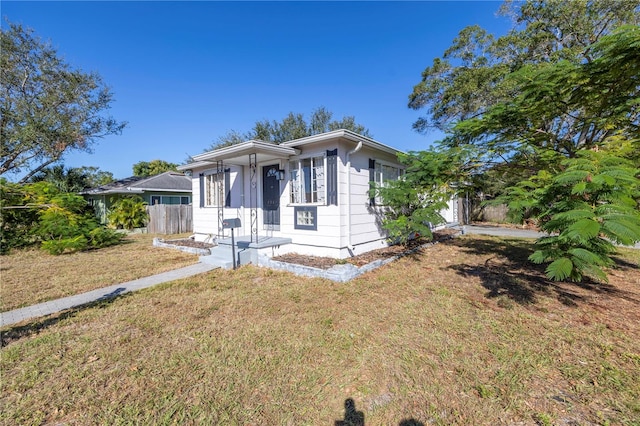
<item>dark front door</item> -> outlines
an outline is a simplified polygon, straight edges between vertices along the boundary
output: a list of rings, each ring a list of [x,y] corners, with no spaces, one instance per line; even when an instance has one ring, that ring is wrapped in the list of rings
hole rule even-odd
[[[279,208],[280,190],[280,183],[278,179],[278,175],[279,165],[263,166],[263,189],[262,193],[263,203],[263,222],[265,226],[280,226],[280,212]]]

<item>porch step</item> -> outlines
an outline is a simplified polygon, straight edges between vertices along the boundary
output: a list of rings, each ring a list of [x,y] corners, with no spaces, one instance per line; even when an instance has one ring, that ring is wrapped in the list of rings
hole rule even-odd
[[[210,249],[211,253],[210,255],[200,256],[199,259],[201,263],[214,265],[225,269],[229,269],[233,268],[233,262],[232,249],[230,245],[219,245]],[[251,254],[249,250],[236,247],[235,252],[235,258],[238,266],[251,263]]]

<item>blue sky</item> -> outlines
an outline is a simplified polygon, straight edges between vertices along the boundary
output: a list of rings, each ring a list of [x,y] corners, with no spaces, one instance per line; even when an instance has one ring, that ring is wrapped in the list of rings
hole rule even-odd
[[[189,156],[200,153],[230,130],[249,131],[257,120],[280,120],[290,112],[303,113],[307,119],[315,108],[323,106],[334,113],[336,119],[349,115],[368,128],[376,140],[404,151],[427,149],[440,134],[421,135],[412,130],[412,123],[422,114],[407,107],[408,95],[420,80],[422,70],[443,53],[460,30],[469,25],[478,24],[497,35],[505,33],[511,25],[506,18],[495,16],[501,3],[491,1],[356,2],[22,2],[2,1],[2,18],[29,27],[44,40],[49,40],[67,62],[80,69],[99,73],[116,95],[109,114],[129,123],[122,135],[106,137],[98,142],[92,153],[67,154],[63,163],[68,167],[95,166],[120,178],[131,176],[133,163],[158,159],[181,164]]]

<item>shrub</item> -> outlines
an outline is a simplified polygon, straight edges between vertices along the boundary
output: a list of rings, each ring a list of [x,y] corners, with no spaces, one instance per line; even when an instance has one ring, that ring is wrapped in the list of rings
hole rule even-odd
[[[613,265],[611,254],[616,251],[614,244],[632,245],[640,240],[640,215],[637,202],[640,186],[640,171],[631,162],[604,152],[584,151],[576,158],[568,159],[563,163],[566,169],[555,176],[551,182],[540,189],[536,196],[542,230],[550,234],[536,242],[538,249],[529,258],[535,263],[549,263],[546,272],[548,277],[557,280],[581,281],[585,275],[603,281],[608,280],[603,268]]]
[[[0,250],[2,254],[8,253],[11,248],[25,247],[39,243],[44,250],[54,255],[117,244],[124,236],[113,230],[107,229],[98,224],[91,208],[81,196],[69,193],[62,193],[50,183],[45,182],[23,185],[9,183],[0,180],[2,214],[0,224],[2,235]]]
[[[127,197],[121,198],[114,203],[108,217],[110,225],[118,229],[125,229],[130,230],[136,228],[145,226],[148,216],[146,209],[146,204],[142,198],[138,196]]]

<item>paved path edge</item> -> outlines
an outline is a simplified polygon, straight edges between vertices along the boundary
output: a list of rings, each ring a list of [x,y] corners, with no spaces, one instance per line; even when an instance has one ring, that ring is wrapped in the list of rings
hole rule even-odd
[[[106,287],[75,295],[49,301],[26,307],[0,313],[0,327],[11,325],[18,323],[25,320],[48,315],[90,303],[113,298],[126,293],[150,287],[155,285],[188,277],[216,269],[216,266],[203,263],[199,263],[189,266],[142,278],[127,282]]]

